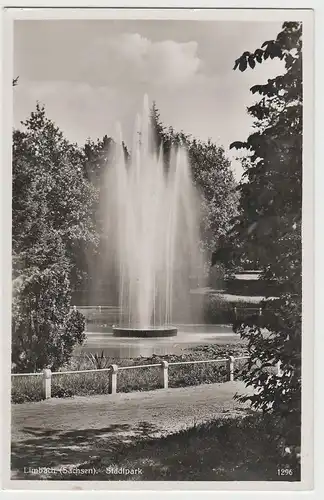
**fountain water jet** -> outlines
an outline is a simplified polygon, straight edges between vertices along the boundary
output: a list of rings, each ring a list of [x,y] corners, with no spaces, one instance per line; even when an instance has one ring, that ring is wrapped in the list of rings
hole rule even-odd
[[[194,280],[198,281],[202,273],[202,255],[199,249],[199,202],[196,190],[193,184],[186,150],[182,147],[172,148],[167,166],[161,151],[157,152],[154,140],[147,97],[145,99],[142,117],[137,116],[130,162],[125,157],[120,125],[117,129],[117,142],[115,159],[112,166],[108,167],[106,178],[107,198],[106,202],[107,236],[109,253],[114,255],[114,264],[115,274],[119,280],[119,300],[120,314],[118,327],[114,328],[114,334],[120,336],[149,337],[176,335],[177,329],[171,325],[174,319],[190,315],[190,290]]]

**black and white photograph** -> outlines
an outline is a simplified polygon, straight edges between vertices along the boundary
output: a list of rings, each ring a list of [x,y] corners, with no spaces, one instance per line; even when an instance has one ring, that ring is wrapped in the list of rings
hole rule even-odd
[[[54,488],[56,484],[100,484],[104,490],[122,482],[128,484],[154,482],[211,484],[212,488],[255,482],[267,488],[304,489],[311,486],[312,399],[305,405],[305,379],[310,380],[312,316],[311,292],[312,276],[304,271],[312,258],[305,246],[305,202],[312,177],[312,84],[312,10],[215,10],[180,12],[161,10],[84,12],[83,16],[53,15],[44,8],[43,16],[20,13],[12,20],[11,73],[5,73],[12,97],[11,156],[11,266],[10,453],[10,481]],[[310,201],[307,218],[311,230],[312,209]],[[309,327],[305,341],[304,328],[306,320]]]

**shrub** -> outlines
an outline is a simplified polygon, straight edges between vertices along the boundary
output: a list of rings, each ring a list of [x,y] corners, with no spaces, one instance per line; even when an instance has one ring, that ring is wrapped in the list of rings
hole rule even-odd
[[[37,372],[47,367],[55,371],[71,358],[75,344],[81,344],[85,338],[85,321],[83,315],[77,311],[69,311],[70,299],[70,289],[68,269],[62,262],[53,265],[43,270],[32,268],[24,271],[14,282],[12,333],[12,359],[14,372]]]
[[[13,305],[12,338],[12,360],[15,372],[36,372],[46,368],[51,368],[54,372],[71,358],[75,344],[81,344],[85,338],[85,319],[79,311],[69,311],[69,287],[68,274],[56,265],[41,271],[33,270],[20,276],[15,282]]]

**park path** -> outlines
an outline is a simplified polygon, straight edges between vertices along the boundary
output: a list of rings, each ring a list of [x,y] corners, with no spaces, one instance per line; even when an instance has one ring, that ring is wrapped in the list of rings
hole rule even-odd
[[[243,382],[230,382],[169,389],[144,392],[122,393],[113,395],[79,396],[64,399],[54,398],[50,400],[12,405],[12,440],[17,441],[25,439],[29,429],[54,429],[63,431],[81,429],[99,429],[110,424],[120,423],[134,425],[143,422],[154,424],[160,431],[171,432],[203,420],[207,420],[225,412],[233,411],[242,407],[238,402],[233,400],[234,393],[248,392]]]
[[[12,405],[12,429],[11,441],[12,478],[26,478],[22,470],[27,467],[56,467],[79,464],[92,457],[111,452],[123,442],[131,442],[135,439],[143,439],[162,436],[213,418],[238,415],[247,412],[247,406],[232,399],[235,393],[248,393],[242,381],[230,382],[164,390],[164,389],[145,392],[121,393],[113,395],[80,396],[72,398],[62,399],[55,398],[44,401]]]

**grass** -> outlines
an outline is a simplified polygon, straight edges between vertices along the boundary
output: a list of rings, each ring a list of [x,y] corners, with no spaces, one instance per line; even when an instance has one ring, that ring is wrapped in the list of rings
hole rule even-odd
[[[61,475],[58,479],[68,480],[95,480],[114,481],[118,480],[217,481],[300,481],[300,467],[297,460],[284,453],[274,430],[278,428],[278,423],[270,416],[266,416],[250,411],[234,418],[225,414],[221,417],[163,437],[154,437],[152,433],[154,429],[142,422],[133,431],[133,436],[126,441],[122,436],[129,430],[126,424],[115,424],[103,429],[86,429],[81,431],[63,432],[53,430],[50,434],[40,429],[25,442],[12,446],[12,466],[18,471],[19,479],[27,478],[22,471],[27,458],[35,467],[38,463],[32,450],[37,449],[41,463],[50,463],[54,466],[60,463],[78,463],[78,470],[95,469],[97,474],[87,473],[80,475],[68,473]],[[112,468],[133,470],[140,469],[138,474],[113,473]],[[291,475],[278,476],[278,468],[291,470]],[[57,479],[58,475],[46,475],[45,479]],[[28,479],[42,479],[41,477],[28,475]],[[73,444],[74,449],[70,451],[71,457],[66,456]]]
[[[171,362],[209,359],[224,358],[230,355],[237,356],[246,355],[247,351],[244,343],[237,343],[233,345],[229,344],[219,345],[197,346],[193,348],[184,350],[183,354],[177,355],[166,355],[160,356],[154,355],[148,358],[141,357],[132,359],[119,360],[112,358],[100,358],[100,367],[104,368],[114,363],[124,366],[160,363],[164,360]],[[78,395],[82,396],[98,394],[107,394],[109,390],[109,379],[108,372],[69,374],[65,374],[63,369],[62,373],[52,376],[52,397],[70,397]],[[211,363],[192,365],[169,366],[169,387],[181,387],[219,382],[225,382],[227,378],[226,362],[220,363]],[[122,370],[118,373],[117,392],[149,391],[161,387],[159,367],[150,367],[132,370]],[[30,401],[37,401],[42,399],[41,386],[41,377],[12,377],[12,402],[19,403]],[[83,353],[78,356],[73,357],[64,370],[84,370],[97,368],[94,359]],[[240,371],[245,361],[239,359],[235,364],[235,378],[240,379]]]
[[[11,398],[12,402],[16,403],[20,403],[32,401],[37,401],[42,399],[42,376],[23,376],[21,377],[12,377],[11,382]]]
[[[102,459],[85,464],[96,467],[103,472],[101,479],[112,480],[120,479],[114,474],[107,474],[103,466],[113,463],[131,469],[142,468],[142,475],[122,477],[125,479],[145,480],[238,481],[271,481],[283,479],[278,477],[277,468],[292,468],[293,475],[283,480],[300,481],[300,471],[298,466],[282,456],[278,443],[273,437],[273,428],[265,424],[264,418],[258,415],[253,415],[241,418],[218,419],[208,423],[204,423],[163,438],[140,442],[132,446],[124,445],[110,460]]]

